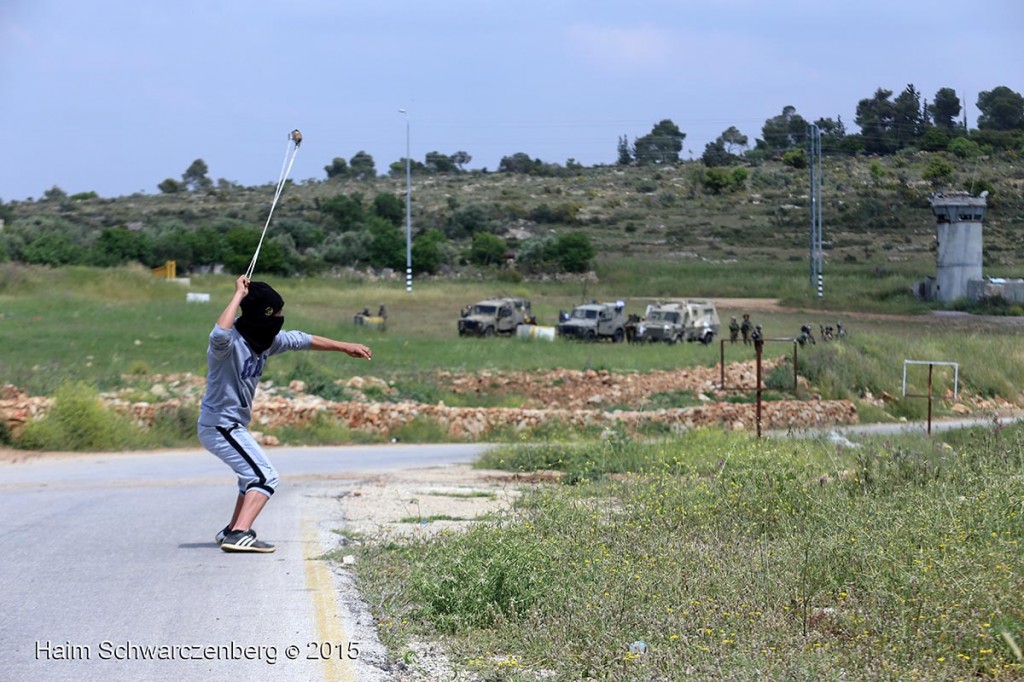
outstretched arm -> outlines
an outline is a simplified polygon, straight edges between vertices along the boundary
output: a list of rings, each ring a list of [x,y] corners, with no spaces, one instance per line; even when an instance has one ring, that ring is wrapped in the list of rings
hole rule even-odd
[[[356,358],[370,360],[372,359],[372,353],[369,347],[361,344],[344,342],[314,335],[311,335],[311,341],[310,350],[323,351],[334,351],[343,352],[351,357]]]
[[[231,300],[220,315],[216,323],[218,327],[229,330],[233,327],[238,308],[242,299],[248,294],[249,279],[244,275],[238,277],[235,283],[235,292]]]

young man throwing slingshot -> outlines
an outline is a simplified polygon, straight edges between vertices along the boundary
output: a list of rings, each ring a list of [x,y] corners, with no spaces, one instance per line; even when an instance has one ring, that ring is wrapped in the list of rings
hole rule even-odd
[[[269,356],[295,350],[340,351],[354,358],[371,359],[371,350],[364,345],[333,340],[299,331],[282,331],[284,301],[272,287],[262,282],[252,282],[244,275],[236,279],[234,295],[218,319],[209,337],[207,386],[201,405],[197,431],[203,446],[230,466],[237,475],[239,490],[230,523],[216,535],[216,540],[225,552],[274,552],[274,546],[257,538],[251,526],[276,489],[278,474],[263,450],[248,431],[254,395]],[[243,314],[236,320],[235,316],[240,307]]]

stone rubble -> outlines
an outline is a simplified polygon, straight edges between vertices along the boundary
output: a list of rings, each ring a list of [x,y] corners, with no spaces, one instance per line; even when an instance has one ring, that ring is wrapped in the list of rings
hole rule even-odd
[[[521,401],[518,407],[461,407],[396,400],[394,387],[379,377],[359,376],[337,381],[350,399],[336,402],[305,393],[305,383],[295,380],[286,387],[263,381],[254,404],[252,430],[261,431],[306,424],[322,415],[333,416],[352,428],[382,435],[422,417],[441,425],[453,438],[475,439],[497,430],[513,435],[555,421],[571,427],[606,427],[620,425],[630,432],[655,424],[678,430],[713,426],[737,431],[756,428],[756,405],[752,402],[728,402],[728,398],[740,395],[752,398],[756,377],[753,361],[726,366],[726,391],[719,390],[720,370],[717,366],[618,374],[602,370],[553,370],[541,372],[482,371],[473,373],[436,372],[435,380],[453,394],[478,397],[510,395]],[[184,409],[194,410],[204,390],[204,378],[189,374],[125,376],[126,388],[99,395],[105,405],[147,426],[161,414],[175,414]],[[762,429],[785,429],[859,422],[856,404],[847,400],[812,400],[774,400],[762,402]],[[12,385],[0,386],[0,421],[15,435],[30,421],[42,417],[53,403],[50,398],[29,396]],[[700,404],[682,408],[655,408],[651,402],[655,394],[689,391]],[[953,412],[959,414],[1004,408],[1004,402],[961,397]],[[262,437],[268,445],[277,441],[270,435]]]

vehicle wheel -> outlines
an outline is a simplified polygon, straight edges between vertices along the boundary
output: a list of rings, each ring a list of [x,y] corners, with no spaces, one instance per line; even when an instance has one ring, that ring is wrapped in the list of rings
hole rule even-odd
[[[624,339],[624,330],[620,328],[615,331],[611,340],[615,343],[621,343]]]
[[[714,333],[709,331],[701,338],[701,343],[705,345],[710,345],[712,342],[714,337]]]
[[[495,333],[495,331],[494,327],[490,326],[489,326],[485,328],[483,336],[486,337],[493,337]]]
[[[674,335],[667,338],[666,341],[668,345],[675,345],[680,342],[680,337],[676,335]]]
[[[583,337],[586,342],[596,342],[596,334],[594,330],[587,330]]]

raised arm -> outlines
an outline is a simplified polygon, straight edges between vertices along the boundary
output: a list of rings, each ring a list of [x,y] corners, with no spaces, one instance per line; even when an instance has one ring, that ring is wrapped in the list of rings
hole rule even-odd
[[[244,275],[238,277],[235,283],[235,291],[231,300],[222,312],[217,320],[216,325],[223,329],[232,329],[240,303],[244,297],[248,294],[249,279]]]
[[[311,335],[311,341],[310,350],[321,351],[333,351],[342,352],[354,358],[372,360],[372,353],[369,347],[361,344],[344,342],[314,335]]]

